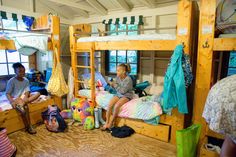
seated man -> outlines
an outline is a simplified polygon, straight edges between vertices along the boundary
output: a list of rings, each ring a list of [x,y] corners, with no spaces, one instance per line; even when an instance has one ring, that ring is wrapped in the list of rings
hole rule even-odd
[[[27,130],[30,134],[35,134],[36,132],[30,123],[29,112],[28,107],[28,103],[30,103],[36,100],[40,95],[39,93],[30,93],[29,82],[24,76],[25,76],[25,67],[20,63],[14,63],[13,66],[14,71],[16,75],[8,81],[6,89],[6,95],[13,108],[20,112],[24,123]]]

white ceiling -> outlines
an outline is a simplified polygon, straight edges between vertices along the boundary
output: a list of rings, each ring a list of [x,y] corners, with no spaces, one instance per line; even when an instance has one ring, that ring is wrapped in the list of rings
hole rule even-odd
[[[56,14],[62,18],[69,20],[73,20],[75,18],[79,17],[88,18],[95,15],[102,16],[109,15],[116,11],[129,12],[130,12],[134,9],[137,10],[137,8],[143,9],[154,8],[158,7],[160,5],[167,4],[179,0],[0,0],[2,8],[3,7],[9,7],[19,9],[24,11],[28,11],[41,14],[47,14],[50,12],[54,14]]]

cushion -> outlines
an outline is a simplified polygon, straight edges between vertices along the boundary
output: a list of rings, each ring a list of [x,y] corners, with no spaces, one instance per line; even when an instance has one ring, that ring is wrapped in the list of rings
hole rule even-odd
[[[104,78],[100,72],[95,72],[95,81],[96,83],[99,79],[101,81],[103,88],[104,86],[104,89],[107,84],[106,80]],[[91,77],[91,74],[89,73],[85,73],[87,74],[83,74],[80,76],[80,80],[83,81],[88,82]],[[83,85],[82,83],[82,88],[88,88],[88,83],[84,83]]]

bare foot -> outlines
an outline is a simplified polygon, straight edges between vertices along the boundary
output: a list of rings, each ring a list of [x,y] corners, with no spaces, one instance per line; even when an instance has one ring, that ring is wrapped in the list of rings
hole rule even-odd
[[[108,125],[106,121],[105,125],[102,126],[101,130],[103,130],[103,131],[107,129],[108,127]]]
[[[110,122],[107,126],[108,129],[112,128],[113,124],[113,122]]]

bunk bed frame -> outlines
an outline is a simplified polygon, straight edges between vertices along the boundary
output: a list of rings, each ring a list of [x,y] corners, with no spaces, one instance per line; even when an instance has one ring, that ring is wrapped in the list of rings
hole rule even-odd
[[[204,148],[204,144],[208,142],[208,137],[214,137],[218,139],[223,139],[223,136],[210,130],[205,120],[202,116],[203,111],[208,93],[211,87],[214,83],[214,71],[216,67],[213,65],[214,59],[214,53],[226,53],[233,50],[236,50],[236,38],[216,38],[215,36],[216,4],[216,0],[210,0],[206,1],[202,0],[200,2],[201,7],[199,29],[199,33],[197,65],[196,81],[195,85],[194,98],[194,104],[193,119],[194,123],[202,124],[201,137],[199,149],[200,149],[200,156],[216,157],[220,155],[212,151],[209,151]]]
[[[86,68],[90,69],[91,75],[91,99],[94,104],[95,102],[95,63],[94,59],[95,51],[100,50],[140,50],[173,51],[176,45],[183,44],[185,52],[191,54],[193,51],[193,28],[194,26],[193,19],[195,15],[199,11],[196,11],[197,6],[196,3],[188,0],[180,0],[178,3],[177,40],[144,40],[134,41],[102,42],[77,42],[77,38],[76,34],[87,33],[91,33],[91,29],[90,25],[86,24],[82,24],[74,25],[70,26],[69,30],[70,34],[70,49],[71,53],[72,67],[74,75],[74,83],[75,87],[74,92],[76,97],[82,97],[78,93],[79,84],[84,82],[78,80],[78,68]],[[186,120],[185,115],[181,114],[174,108],[172,116],[166,115],[161,115],[160,124],[156,126],[151,125],[147,124],[140,120],[128,119],[122,118],[118,118],[116,122],[119,126],[125,124],[132,127],[138,133],[154,138],[167,142],[175,143],[176,136],[175,134],[176,130],[184,129]],[[90,66],[86,66],[78,65],[77,58],[78,53],[89,52],[90,58]]]
[[[40,32],[49,30],[51,35],[51,41],[49,41],[48,45],[48,49],[52,51],[54,47],[60,47],[60,37],[59,39],[60,31],[60,21],[59,17],[55,16],[48,17],[50,16],[47,15],[37,18],[33,28],[32,31],[36,31],[40,33]],[[24,128],[25,127],[20,115],[15,109],[10,109],[12,110],[0,111],[0,125],[1,127],[5,127],[7,129],[7,133],[15,132],[16,131]],[[62,108],[62,101],[60,97],[54,96],[50,96],[52,97],[47,100],[39,103],[33,103],[29,104],[30,119],[32,124],[36,124],[37,123],[42,122],[41,113],[47,109],[48,105],[50,105],[57,104],[59,108],[63,109]],[[13,50],[15,49],[15,45],[13,40],[1,40],[0,49],[5,49],[3,50],[9,49]],[[51,25],[49,28],[48,25],[48,18],[51,18]],[[60,55],[60,49],[58,49],[58,55]],[[31,59],[29,56],[29,60]]]

